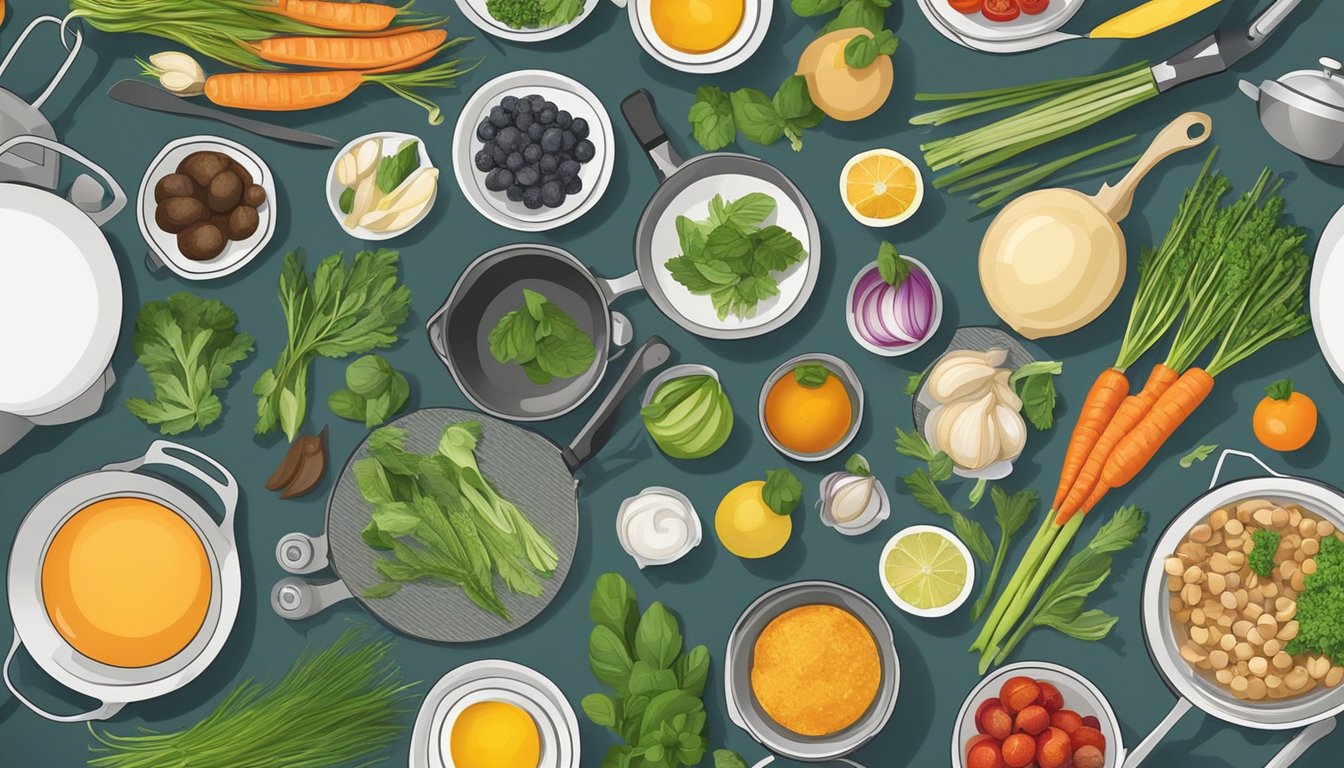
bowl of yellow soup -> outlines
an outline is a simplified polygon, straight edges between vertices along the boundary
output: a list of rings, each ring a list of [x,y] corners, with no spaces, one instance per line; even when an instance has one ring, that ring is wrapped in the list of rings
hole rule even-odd
[[[746,61],[761,45],[769,26],[774,4],[765,0],[612,0],[619,5],[628,7],[632,30],[638,42],[650,56],[673,69],[704,74],[727,71]]]
[[[31,710],[49,719],[104,720],[128,704],[173,692],[199,675],[220,651],[236,618],[241,592],[241,579],[232,522],[238,499],[237,483],[226,469],[205,455],[175,443],[156,441],[144,456],[74,477],[46,494],[27,514],[15,538],[9,563],[8,596],[17,640],[45,673],[69,689],[102,702],[97,709],[77,715],[54,715],[21,698]],[[184,472],[218,497],[219,520],[180,484],[140,471],[147,466]]]

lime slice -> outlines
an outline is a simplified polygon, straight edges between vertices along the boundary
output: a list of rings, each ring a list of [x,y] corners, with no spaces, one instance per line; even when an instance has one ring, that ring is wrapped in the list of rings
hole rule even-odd
[[[946,615],[961,605],[969,594],[975,572],[969,553],[960,540],[944,529],[932,526],[914,526],[896,533],[884,548],[879,566],[880,578],[889,597],[903,610],[916,615],[931,617]]]

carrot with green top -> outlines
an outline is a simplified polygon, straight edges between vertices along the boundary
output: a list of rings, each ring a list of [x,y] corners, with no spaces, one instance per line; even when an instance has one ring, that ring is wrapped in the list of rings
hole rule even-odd
[[[369,2],[343,2],[327,0],[277,0],[274,4],[258,3],[262,9],[297,21],[326,29],[357,32],[371,32],[386,29],[408,5],[401,8]]]

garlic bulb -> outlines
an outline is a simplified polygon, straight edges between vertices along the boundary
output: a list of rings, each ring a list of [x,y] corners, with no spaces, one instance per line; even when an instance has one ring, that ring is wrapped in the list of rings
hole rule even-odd
[[[935,400],[941,403],[948,403],[964,398],[975,396],[990,385],[997,369],[985,363],[982,357],[952,353],[945,357],[936,364],[930,372],[928,380],[928,393]]]
[[[1006,406],[1014,412],[1020,412],[1023,402],[1013,389],[1010,383],[1011,371],[1001,369],[994,376],[992,386],[994,393],[1000,404]]]
[[[205,73],[199,64],[189,55],[174,50],[152,54],[149,58],[149,72],[157,77],[162,87],[170,92],[183,97],[200,95],[204,93]]]

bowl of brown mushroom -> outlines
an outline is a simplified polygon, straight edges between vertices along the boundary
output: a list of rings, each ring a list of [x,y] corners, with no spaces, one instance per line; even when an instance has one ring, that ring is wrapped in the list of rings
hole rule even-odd
[[[148,168],[140,186],[138,212],[140,229],[150,249],[145,259],[152,272],[165,268],[188,280],[215,279],[238,271],[262,251],[275,230],[275,182],[267,165],[250,149],[227,139],[211,136],[193,136],[173,141],[163,148]]]

